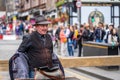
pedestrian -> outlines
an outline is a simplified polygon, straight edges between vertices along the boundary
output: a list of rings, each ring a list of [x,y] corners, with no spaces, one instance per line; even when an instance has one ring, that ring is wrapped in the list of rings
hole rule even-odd
[[[87,22],[85,25],[82,26],[84,26],[84,30],[82,34],[83,42],[89,41],[90,36],[89,38],[90,34],[90,26]]]
[[[82,51],[82,47],[83,39],[82,41],[83,37],[84,27],[81,23],[79,33],[77,37],[78,45],[79,49],[78,47],[78,57],[81,57]]]
[[[94,33],[94,41],[97,42],[103,42],[103,39],[106,33],[104,29],[104,26],[102,22],[100,22],[99,21],[98,26]]]
[[[24,25],[22,21],[19,21],[20,35],[22,35],[20,36],[24,35]]]
[[[119,51],[120,49],[120,26],[119,24],[117,31],[119,39]]]
[[[37,17],[36,23],[34,24],[36,31],[35,31],[30,34],[26,36],[25,35],[21,44],[18,49],[18,52],[21,52],[26,54],[29,60],[28,63],[29,61],[30,71],[29,73],[30,77],[29,75],[30,78],[41,79],[50,79],[59,80],[63,80],[62,77],[64,77],[64,71],[61,64],[58,59],[58,57],[55,61],[54,59],[55,54],[53,54],[53,46],[51,37],[48,33],[47,35],[48,28],[48,24],[50,24],[50,22],[46,20],[43,16],[39,16],[41,17]],[[49,74],[53,73],[53,75],[51,75]]]
[[[104,37],[104,42],[107,43],[108,43],[108,36],[110,33],[110,32],[114,27],[113,23],[112,25],[111,23],[108,27],[108,30],[107,28],[106,33]]]
[[[67,56],[67,38],[65,34],[66,33],[65,30],[64,26],[61,26],[60,37],[61,50],[61,56]]]
[[[20,28],[18,23],[17,21],[15,28],[15,33],[18,40],[20,36]],[[8,26],[8,28],[9,28],[9,27]],[[8,31],[9,31],[9,30],[8,29]]]
[[[77,26],[73,26],[74,30],[74,34],[73,39],[74,50],[77,49],[77,42],[78,30]]]
[[[58,48],[58,39],[55,34],[57,30],[57,25],[54,25],[52,33],[53,42],[53,46],[57,48]]]
[[[113,29],[111,29],[109,36],[108,34],[108,39],[107,39],[109,44],[112,44],[112,46],[119,45],[119,37],[117,33],[117,31],[114,27]]]
[[[56,39],[58,44],[58,51],[60,55],[61,46],[60,41],[60,36],[61,26],[62,25],[58,26],[56,31],[55,34]]]
[[[74,34],[74,30],[72,26],[70,26],[70,32],[68,36],[68,42],[67,40],[68,44],[68,47],[67,45],[69,56],[74,56],[73,47],[74,49],[73,38]]]

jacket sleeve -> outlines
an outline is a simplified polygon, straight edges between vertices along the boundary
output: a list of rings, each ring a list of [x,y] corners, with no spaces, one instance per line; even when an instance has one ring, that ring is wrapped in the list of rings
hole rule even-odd
[[[60,69],[62,72],[63,76],[65,76],[64,68],[63,67],[59,59],[55,53],[53,53],[52,56],[52,60],[54,65],[57,64],[58,64]]]
[[[18,50],[18,52],[20,52],[24,53],[28,51],[30,47],[31,44],[30,35],[25,35],[24,37],[23,35],[23,39],[22,42],[19,47]]]

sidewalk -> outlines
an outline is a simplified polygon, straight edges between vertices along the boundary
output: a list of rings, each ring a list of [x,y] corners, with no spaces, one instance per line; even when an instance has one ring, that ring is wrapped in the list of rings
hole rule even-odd
[[[106,80],[120,80],[120,69],[118,70],[107,70],[95,67],[81,67],[73,69],[81,72],[87,75],[92,76],[98,78],[104,78]]]

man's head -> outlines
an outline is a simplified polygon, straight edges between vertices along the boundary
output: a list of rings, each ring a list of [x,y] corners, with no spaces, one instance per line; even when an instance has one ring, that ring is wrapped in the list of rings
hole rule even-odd
[[[52,23],[46,20],[48,19],[46,19],[42,16],[41,16],[37,18],[36,22],[37,23],[33,25],[36,27],[36,31],[43,35],[47,33],[48,29],[48,24]]]
[[[99,28],[104,28],[104,24],[101,22],[99,22],[98,25]]]
[[[112,23],[109,24],[109,28],[110,32],[114,27],[114,24]]]
[[[90,27],[89,23],[85,23],[84,26],[85,29],[89,29]]]

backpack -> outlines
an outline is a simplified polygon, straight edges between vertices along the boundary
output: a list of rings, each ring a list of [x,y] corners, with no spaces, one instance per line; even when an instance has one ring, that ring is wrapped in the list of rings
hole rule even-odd
[[[16,53],[10,58],[9,63],[9,72],[11,80],[15,80],[16,78],[23,79],[29,78],[29,68],[26,55],[24,53],[20,53],[18,52]]]

